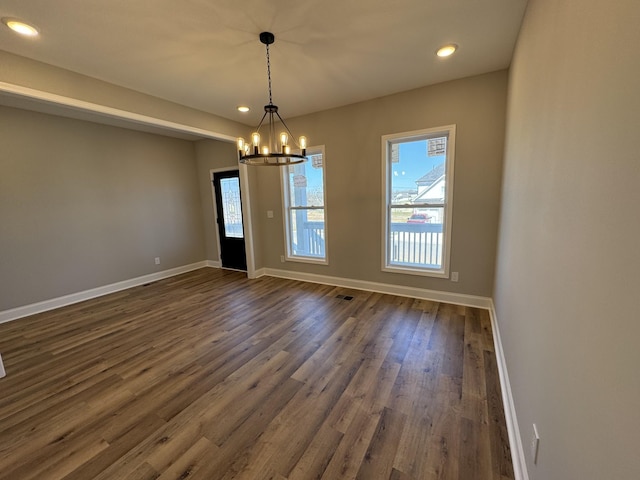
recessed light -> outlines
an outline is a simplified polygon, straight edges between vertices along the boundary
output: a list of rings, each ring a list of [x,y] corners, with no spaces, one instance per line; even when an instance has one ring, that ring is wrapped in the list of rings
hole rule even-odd
[[[459,45],[453,44],[449,44],[441,47],[436,51],[436,55],[440,57],[447,57],[451,55],[457,50],[458,46]]]
[[[18,19],[5,17],[1,20],[6,26],[15,32],[22,35],[29,36],[36,36],[40,33],[36,27]]]
[[[249,111],[250,109],[249,107],[240,105],[242,106],[238,106],[237,109],[240,112],[245,113]]]

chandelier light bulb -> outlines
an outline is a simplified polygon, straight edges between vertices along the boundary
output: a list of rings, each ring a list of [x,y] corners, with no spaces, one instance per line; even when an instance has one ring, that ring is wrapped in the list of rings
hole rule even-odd
[[[286,132],[282,132],[281,134],[280,132],[280,141],[282,146],[284,146],[288,144],[288,135]]]
[[[262,147],[262,154],[265,155],[269,155],[269,147],[265,145],[265,146]]]
[[[237,142],[238,150],[243,151],[245,150],[245,142],[244,138],[240,137],[237,140]]]
[[[255,147],[259,147],[260,143],[260,134],[256,132],[252,133],[252,143]]]

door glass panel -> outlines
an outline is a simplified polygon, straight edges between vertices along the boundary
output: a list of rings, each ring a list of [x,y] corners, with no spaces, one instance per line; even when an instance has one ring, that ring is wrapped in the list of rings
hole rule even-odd
[[[220,182],[222,201],[224,229],[227,237],[236,238],[243,238],[244,235],[243,230],[239,178],[222,178]]]

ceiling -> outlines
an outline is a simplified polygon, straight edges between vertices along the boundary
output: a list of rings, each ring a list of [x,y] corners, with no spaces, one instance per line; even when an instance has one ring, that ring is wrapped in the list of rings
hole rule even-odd
[[[18,36],[0,23],[0,49],[250,125],[257,124],[268,100],[265,49],[258,39],[259,32],[272,31],[277,39],[270,49],[274,101],[285,118],[297,116],[450,80],[508,68],[527,0],[122,0],[1,0],[0,17],[16,17],[36,25],[41,35],[35,39]],[[457,43],[460,49],[451,57],[441,60],[434,51],[446,43]],[[235,109],[240,104],[252,107],[249,113],[241,114]]]

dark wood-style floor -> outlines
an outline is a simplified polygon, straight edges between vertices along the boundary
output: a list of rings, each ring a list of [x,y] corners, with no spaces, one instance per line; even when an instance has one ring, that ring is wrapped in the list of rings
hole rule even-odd
[[[0,478],[15,480],[187,479],[431,479],[498,480],[513,479],[513,475],[488,312],[479,309],[272,278],[247,280],[243,274],[215,269],[204,269],[1,325],[0,346],[8,376],[0,381]],[[336,298],[338,294],[353,295],[352,301]]]

